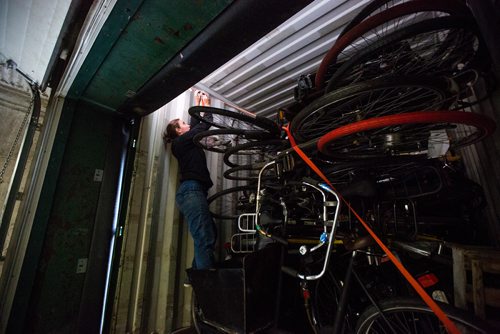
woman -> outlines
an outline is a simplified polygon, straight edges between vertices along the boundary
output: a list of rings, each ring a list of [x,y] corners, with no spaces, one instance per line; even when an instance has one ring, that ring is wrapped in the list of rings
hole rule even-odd
[[[205,152],[193,142],[193,138],[196,134],[209,129],[210,125],[192,118],[190,125],[179,119],[175,119],[169,122],[163,135],[166,149],[168,143],[172,142],[172,152],[178,161],[180,172],[180,186],[176,194],[176,202],[178,207],[188,223],[190,233],[194,241],[194,250],[193,269],[213,269],[215,264],[214,251],[217,234],[214,222],[208,207],[207,198],[208,189],[213,185],[207,166]],[[202,105],[209,106],[209,97],[202,92],[196,92],[195,97]]]

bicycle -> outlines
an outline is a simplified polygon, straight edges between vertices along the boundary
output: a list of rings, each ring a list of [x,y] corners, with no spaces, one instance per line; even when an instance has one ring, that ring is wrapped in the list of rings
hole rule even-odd
[[[337,61],[343,62],[345,59],[349,59],[373,45],[391,38],[394,34],[412,30],[422,22],[433,25],[434,20],[442,18],[462,18],[467,19],[471,14],[466,5],[458,1],[449,1],[443,0],[431,2],[416,0],[397,4],[372,16],[368,17],[372,12],[377,11],[380,7],[380,1],[371,3],[348,25],[322,60],[315,77],[315,85],[318,90],[324,86],[326,69]],[[409,46],[403,50],[413,54],[416,67],[422,66],[427,68],[427,74],[437,69],[432,63],[431,58],[427,58],[424,53],[428,55],[435,51],[440,52],[439,48],[433,50],[430,44],[421,45],[407,41]],[[453,44],[458,42],[453,34],[451,38],[443,31],[440,41],[443,45],[449,44],[451,56],[463,59],[464,55],[463,51],[456,48]],[[339,87],[339,71],[343,71],[341,66],[329,79],[326,90],[331,91],[333,87]],[[381,67],[377,70],[380,75],[387,71],[387,67]],[[392,75],[403,72],[396,72],[394,68],[389,66]],[[383,58],[389,63],[390,62],[388,58]],[[441,53],[433,55],[438,57]],[[441,66],[446,67],[442,62]]]
[[[434,315],[432,310],[417,298],[408,298],[408,293],[402,295],[398,294],[386,295],[376,300],[373,292],[368,291],[360,276],[354,268],[363,267],[358,263],[354,264],[355,255],[363,252],[366,256],[362,257],[365,267],[373,267],[374,260],[369,260],[375,257],[382,258],[382,254],[371,251],[369,243],[364,237],[348,242],[344,242],[349,251],[350,256],[342,286],[334,282],[327,284],[330,290],[338,289],[333,299],[339,299],[335,307],[335,320],[332,327],[327,324],[318,322],[314,313],[318,314],[325,311],[319,309],[316,301],[312,302],[316,305],[316,311],[308,310],[310,322],[315,333],[321,328],[330,330],[334,333],[338,333],[346,326],[358,333],[363,333],[376,327],[391,327],[390,320],[386,326],[387,318],[398,319],[398,330],[392,328],[393,332],[400,332],[404,333],[411,332],[408,327],[403,327],[402,319],[409,319],[408,314],[412,315],[411,326],[422,329],[431,326],[439,329],[443,327]],[[306,309],[312,303],[306,299],[314,299],[307,290],[308,283],[318,280],[317,287],[322,285],[321,280],[325,280],[328,276],[325,264],[328,264],[329,256],[331,252],[332,240],[328,239],[330,243],[318,261],[312,260],[299,262],[306,264],[302,271],[296,271],[282,265],[282,270],[286,273],[301,280],[301,288],[304,295]],[[478,332],[487,333],[491,331],[488,325],[476,320],[471,320],[466,314],[447,305],[440,305],[446,315],[462,328],[467,328]],[[351,285],[353,276],[369,302],[362,306],[365,311],[351,311],[350,315],[346,315],[348,296],[352,289]],[[317,255],[316,251],[323,246],[321,243],[308,249],[305,245],[300,246],[299,251],[302,257],[307,256],[313,257]],[[393,241],[394,245],[399,242],[400,248],[418,254],[423,254],[423,250],[416,247],[400,247],[406,244],[401,240]],[[393,291],[394,287],[403,285],[401,281],[386,278],[385,282],[389,282],[389,290]],[[269,233],[269,227],[263,234],[284,244],[288,244]],[[332,225],[331,233],[333,234],[338,223],[338,210]],[[320,273],[314,274],[304,274],[316,266]],[[372,278],[381,274],[379,270],[369,271]],[[307,184],[315,189],[311,180],[302,184]],[[301,218],[305,216],[302,211],[297,215]],[[352,324],[353,320],[348,320],[355,317],[356,325]],[[322,295],[316,288],[316,295]],[[262,229],[256,222],[257,230]],[[325,313],[332,314],[331,309]],[[290,218],[284,218],[285,223]],[[354,316],[359,312],[361,316]],[[344,322],[340,319],[349,319]],[[290,212],[287,207],[286,212]],[[329,219],[324,219],[324,223]]]
[[[444,187],[441,175],[432,165],[421,162],[426,158],[441,159],[447,153],[478,142],[494,131],[495,127],[487,117],[471,113],[451,111],[463,97],[464,86],[474,78],[476,61],[484,56],[484,49],[481,37],[465,6],[442,0],[434,3],[418,0],[395,5],[387,10],[378,11],[387,1],[377,1],[359,15],[332,48],[316,74],[314,88],[311,76],[298,94],[300,111],[294,114],[287,132],[289,142],[284,140],[277,123],[264,121],[258,117],[209,108],[198,108],[189,111],[195,117],[203,118],[202,113],[212,113],[213,125],[222,129],[204,135],[199,144],[224,155],[224,162],[231,168],[224,173],[225,178],[250,182],[246,186],[233,188],[214,195],[212,200],[221,199],[215,217],[238,222],[240,232],[250,239],[234,239],[233,247],[248,247],[240,251],[251,263],[270,247],[279,246],[281,257],[274,266],[300,282],[311,330],[316,333],[325,330],[356,332],[368,332],[377,327],[408,332],[401,319],[411,319],[412,326],[430,326],[437,329],[454,328],[453,321],[480,332],[486,330],[452,308],[437,305],[426,299],[426,306],[421,304],[402,279],[387,274],[376,264],[389,258],[405,273],[391,253],[381,240],[389,241],[399,254],[415,251],[417,255],[425,252],[421,248],[408,246],[406,239],[418,236],[422,231],[441,234],[430,216],[420,216],[417,212],[424,212],[417,204],[433,198]],[[279,321],[280,307],[278,303],[264,323],[248,323],[245,308],[238,324],[225,324],[222,317],[211,324],[210,316],[198,308],[201,321],[221,331],[265,331]],[[333,309],[321,306],[319,287],[327,285],[333,294],[328,300]],[[362,290],[361,302],[355,303],[347,295],[353,291],[352,283]],[[384,283],[385,293],[380,294],[369,288],[372,280]],[[224,196],[236,199],[236,211],[220,211],[221,206],[231,206]],[[272,284],[277,302],[283,287],[280,279]],[[361,231],[361,224],[379,245],[371,244]],[[344,57],[361,43],[364,48],[350,57]],[[445,221],[447,217],[436,217],[441,225],[453,224],[455,220]],[[406,277],[415,290],[424,297],[414,279]],[[326,76],[328,80],[323,97],[317,92],[326,82]],[[308,165],[317,172],[318,177],[304,169]],[[325,320],[324,314],[335,315],[335,321]],[[325,175],[315,169],[320,163]],[[341,210],[344,200],[349,210]],[[210,142],[215,134],[219,143]],[[339,277],[339,271],[345,271],[345,276]],[[316,290],[311,295],[309,284]],[[413,316],[400,319],[405,313]],[[301,161],[294,159],[296,151]],[[245,301],[246,285],[242,289]],[[395,329],[391,322],[401,326]],[[374,237],[376,230],[381,239]],[[439,321],[433,314],[438,311]],[[343,250],[346,256],[337,255]]]

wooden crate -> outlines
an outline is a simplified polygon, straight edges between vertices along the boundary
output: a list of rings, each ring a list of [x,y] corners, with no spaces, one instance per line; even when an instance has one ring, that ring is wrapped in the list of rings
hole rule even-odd
[[[468,302],[472,303],[474,307],[474,312],[479,318],[486,319],[486,305],[490,306],[500,308],[500,287],[485,286],[485,282],[482,276],[486,273],[498,276],[497,282],[500,282],[500,249],[485,247],[470,246],[453,244],[448,246],[452,247],[453,257],[454,296],[455,307],[464,309],[468,309]],[[471,275],[466,274],[471,271]]]

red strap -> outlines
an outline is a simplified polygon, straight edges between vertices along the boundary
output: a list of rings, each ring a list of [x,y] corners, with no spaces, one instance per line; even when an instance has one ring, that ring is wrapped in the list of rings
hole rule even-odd
[[[321,171],[297,145],[287,125],[284,129],[286,131],[289,140],[292,147],[297,153],[308,165],[314,172],[334,190],[335,190],[341,200],[346,204],[349,209],[361,223],[367,231],[397,268],[412,286],[424,301],[432,310],[444,325],[449,333],[454,334],[459,334],[460,332],[453,322],[451,321],[443,311],[412,276],[397,258],[381,240],[369,226],[350,205],[336,190],[326,176]]]

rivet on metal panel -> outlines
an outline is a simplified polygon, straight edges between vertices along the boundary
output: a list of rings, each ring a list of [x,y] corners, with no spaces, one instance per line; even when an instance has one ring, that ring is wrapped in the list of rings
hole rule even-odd
[[[127,93],[126,91],[125,96],[127,96],[129,98],[133,97],[134,95],[135,97],[136,92],[131,90],[127,90]]]
[[[84,273],[86,272],[88,259],[86,258],[79,258],[77,264],[76,273]]]
[[[103,170],[101,169],[95,169],[94,177],[94,181],[97,182],[102,182],[103,176]]]

